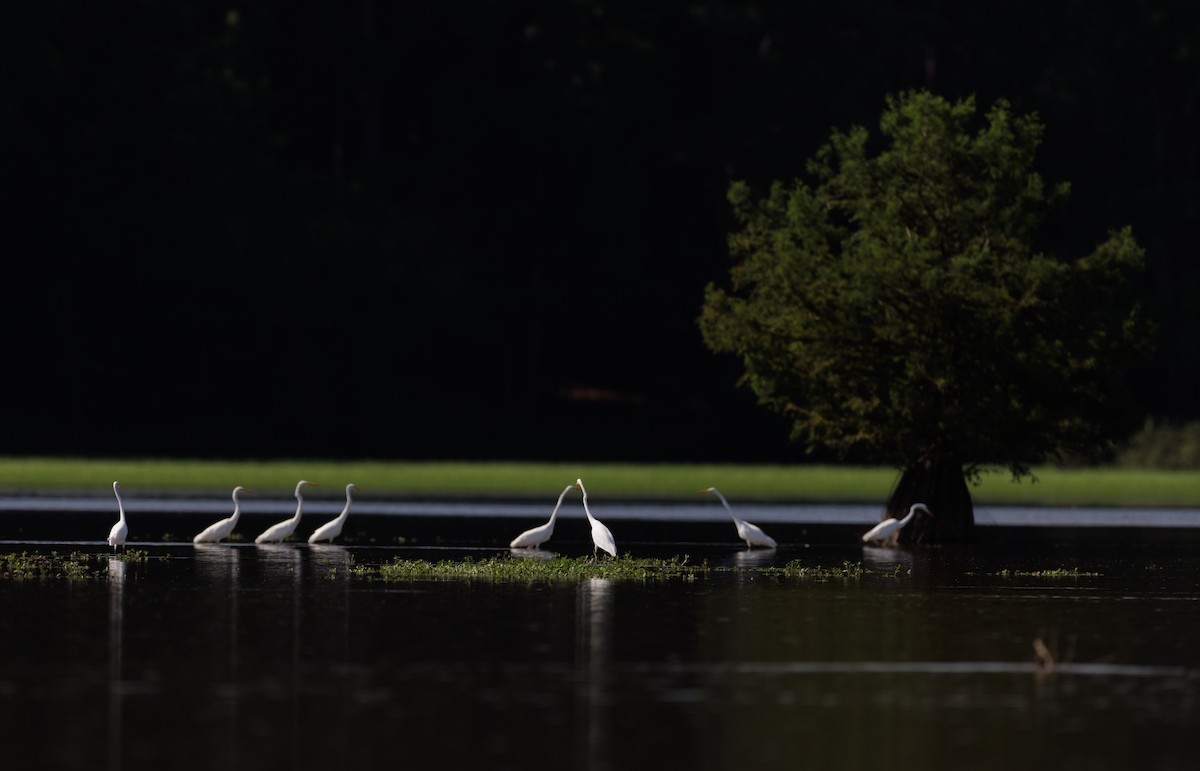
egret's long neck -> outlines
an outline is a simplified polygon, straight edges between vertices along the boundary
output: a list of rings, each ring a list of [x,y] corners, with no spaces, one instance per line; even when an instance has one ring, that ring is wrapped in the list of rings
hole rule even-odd
[[[126,522],[126,516],[125,511],[123,507],[123,502],[121,497],[118,491],[114,490],[114,493],[118,502],[119,512],[119,521],[123,523]]]
[[[301,516],[303,503],[303,498],[301,493],[298,490],[295,496],[297,500],[297,508],[294,515],[292,519],[293,521],[298,522]]]
[[[590,522],[594,523],[596,520],[590,512],[586,491],[582,491],[582,500],[585,514]]]
[[[558,503],[554,504],[554,510],[550,514],[550,521],[553,525],[555,520],[558,518],[558,509],[563,508],[563,502],[567,496],[565,495],[572,490],[569,488],[563,491],[563,495],[558,496]]]
[[[901,520],[900,525],[902,527],[908,524],[912,520],[915,515],[917,511],[915,508],[911,508],[906,516]]]
[[[726,499],[721,492],[717,490],[713,490],[714,494],[718,497],[726,510],[732,518],[735,523],[739,522],[738,518],[728,503]]]
[[[344,507],[337,519],[339,521],[344,521],[348,517],[348,513],[351,505],[351,490],[346,490],[346,502]]]
[[[232,497],[235,505],[234,511],[230,518],[233,523],[236,523],[240,515],[240,503],[238,498],[238,494],[239,493],[235,492]]]

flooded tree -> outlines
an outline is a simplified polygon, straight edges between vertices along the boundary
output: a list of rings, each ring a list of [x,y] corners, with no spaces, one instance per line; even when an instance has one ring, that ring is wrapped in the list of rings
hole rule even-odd
[[[1129,228],[1115,230],[1090,254],[1076,258],[1044,254],[1035,238],[1048,213],[1068,196],[1067,183],[1047,187],[1032,166],[1044,130],[1037,115],[1016,115],[1003,100],[979,117],[973,99],[952,102],[924,91],[888,98],[880,123],[882,143],[862,127],[835,133],[808,164],[807,179],[774,183],[765,196],[755,196],[745,183],[733,183],[728,194],[739,227],[728,239],[733,264],[729,289],[708,285],[698,325],[710,350],[740,356],[745,368],[741,381],[766,406],[791,419],[795,440],[897,466],[903,472],[883,515],[901,517],[912,503],[925,502],[936,516],[919,518],[902,532],[901,541],[948,542],[969,540],[975,522],[968,483],[986,468],[1008,468],[1016,479],[1030,475],[1031,466],[1058,455],[1097,458],[1137,423],[1126,378],[1148,348],[1149,327],[1131,297],[1131,280],[1142,268],[1143,253]]]

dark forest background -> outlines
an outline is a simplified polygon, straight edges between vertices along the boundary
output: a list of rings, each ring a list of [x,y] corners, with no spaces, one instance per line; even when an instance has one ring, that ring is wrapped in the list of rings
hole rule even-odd
[[[1113,227],[1131,224],[1149,259],[1141,296],[1160,326],[1157,353],[1137,384],[1147,414],[1168,422],[1195,419],[1200,388],[1200,260],[1200,4],[1185,2],[803,2],[517,2],[407,3],[355,0],[340,3],[10,0],[0,47],[0,94],[5,406],[0,424],[0,453],[123,455],[788,461],[804,455],[787,441],[786,425],[733,386],[741,367],[705,350],[695,326],[704,285],[727,278],[728,184],[742,178],[758,188],[798,175],[834,127],[875,126],[886,94],[921,87],[952,98],[975,94],[981,109],[1003,96],[1020,112],[1038,111],[1047,128],[1039,168],[1048,181],[1070,180],[1073,196],[1044,234],[1046,248],[1064,256],[1083,256]]]

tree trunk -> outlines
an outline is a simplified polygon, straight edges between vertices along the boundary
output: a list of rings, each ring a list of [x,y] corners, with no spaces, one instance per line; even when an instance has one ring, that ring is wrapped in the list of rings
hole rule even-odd
[[[914,503],[924,503],[934,516],[930,517],[919,512],[899,534],[899,543],[945,544],[970,542],[973,538],[974,522],[973,505],[961,463],[951,460],[925,461],[905,469],[887,504],[885,517],[903,518]]]

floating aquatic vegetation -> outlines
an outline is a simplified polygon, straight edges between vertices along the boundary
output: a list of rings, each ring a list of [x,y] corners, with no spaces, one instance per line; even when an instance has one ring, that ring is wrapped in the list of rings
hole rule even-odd
[[[90,555],[80,552],[72,552],[66,555],[53,551],[49,553],[8,553],[0,554],[0,579],[17,581],[37,579],[52,579],[65,578],[69,580],[78,580],[94,578],[100,573],[88,566]]]
[[[781,567],[712,567],[706,562],[692,563],[686,555],[667,559],[624,557],[609,559],[553,557],[546,559],[517,558],[502,556],[454,561],[446,560],[436,562],[398,558],[377,566],[353,565],[348,572],[353,576],[370,580],[397,581],[470,579],[500,581],[574,581],[594,578],[621,581],[693,581],[715,574],[753,574],[783,578],[819,581],[858,579],[871,572],[858,563],[845,562],[840,566],[827,567],[802,564],[801,560],[794,560]]]
[[[127,564],[145,564],[151,559],[147,550],[129,549],[116,554],[73,551],[65,554],[57,551],[43,552],[20,552],[0,553],[0,580],[20,581],[36,579],[41,580],[50,579],[85,580],[102,578],[108,575],[110,560],[115,559]]]
[[[828,567],[817,565],[807,565],[798,560],[792,560],[781,567],[764,567],[754,569],[763,574],[810,580],[821,581],[858,579],[871,572],[861,564],[843,560],[842,566]],[[896,573],[881,573],[880,575],[894,576],[898,574],[898,568]]]
[[[440,561],[397,559],[377,566],[357,565],[350,568],[350,574],[360,578],[388,581],[459,579],[472,579],[502,581],[573,581],[592,578],[627,581],[693,580],[711,570],[707,563],[691,564],[686,556],[667,559],[636,558],[627,556],[611,559],[553,557],[545,560],[505,557],[490,557],[478,560]]]
[[[1018,577],[1063,578],[1098,577],[1101,573],[1081,571],[1077,568],[1056,568],[1052,569],[1018,570],[1003,569],[992,574],[1001,578]]]

